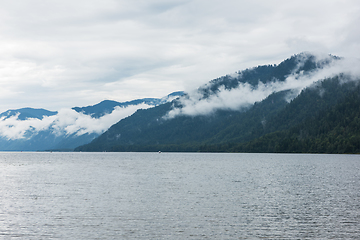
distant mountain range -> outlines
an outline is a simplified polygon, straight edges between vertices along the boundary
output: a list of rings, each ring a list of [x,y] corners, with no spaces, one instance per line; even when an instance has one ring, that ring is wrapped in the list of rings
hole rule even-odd
[[[77,107],[71,108],[79,113],[83,113],[87,115],[91,115],[93,117],[98,118],[110,113],[117,107],[125,108],[132,105],[136,105],[145,104],[151,106],[155,106],[171,101],[176,98],[185,94],[184,93],[183,91],[177,91],[179,92],[174,92],[160,99],[158,98],[148,98],[140,99],[124,102],[118,102],[110,100],[105,100],[95,105],[84,107]]]
[[[25,108],[6,111],[0,114],[0,150],[5,151],[13,150],[22,151],[66,150],[71,150],[78,146],[88,143],[99,135],[109,127],[123,118],[134,113],[137,109],[153,107],[171,100],[184,94],[183,92],[174,92],[160,99],[154,98],[149,98],[141,99],[125,102],[119,102],[107,100],[103,101],[96,105],[84,107],[75,107],[71,109],[64,109],[59,111],[51,111],[43,109]]]
[[[106,100],[92,106],[64,109],[54,112],[42,109],[25,108],[16,110],[8,110],[0,115],[0,150],[64,150],[87,151],[188,151],[211,152],[290,152],[313,153],[360,153],[360,73],[357,67],[359,63],[350,62],[345,59],[330,55],[316,55],[309,53],[302,53],[290,57],[277,65],[265,65],[243,70],[217,78],[190,92],[175,92],[161,99],[145,98],[122,103]]]
[[[17,116],[17,119],[20,120],[25,120],[29,118],[43,119],[43,117],[48,116],[52,116],[57,114],[57,112],[55,111],[50,111],[43,109],[26,108],[22,108],[20,109],[12,110],[8,110],[0,114],[0,118],[6,119]]]
[[[360,100],[359,77],[349,70],[342,71],[344,60],[335,56],[317,56],[307,53],[302,53],[285,60],[278,65],[259,66],[215,79],[193,92],[167,103],[148,109],[139,110],[132,115],[119,121],[90,143],[75,149],[77,151],[183,151],[228,152],[302,152],[325,153],[360,153]]]

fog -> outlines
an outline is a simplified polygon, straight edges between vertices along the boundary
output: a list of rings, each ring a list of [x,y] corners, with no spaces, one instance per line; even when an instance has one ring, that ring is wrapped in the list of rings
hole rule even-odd
[[[321,69],[308,73],[304,74],[304,72],[296,73],[299,68],[307,58],[299,58],[298,66],[294,69],[293,73],[286,77],[285,81],[272,81],[265,84],[261,82],[255,87],[247,83],[240,83],[237,88],[227,89],[220,87],[219,91],[207,98],[204,98],[202,94],[198,90],[189,92],[188,96],[180,98],[181,107],[175,107],[163,118],[170,119],[180,115],[194,116],[201,115],[206,115],[211,114],[215,111],[220,109],[229,110],[241,110],[250,106],[256,102],[262,101],[272,93],[287,90],[293,90],[290,95],[287,96],[286,100],[290,101],[298,95],[303,89],[308,87],[321,80],[333,77],[342,73],[347,76],[346,81],[352,80],[357,81],[360,75],[359,60],[355,59],[342,59],[333,61],[328,65]],[[329,56],[319,55],[316,55],[316,61],[319,62],[329,59]],[[240,75],[233,74],[228,76],[236,78],[242,76]]]
[[[285,81],[274,80],[267,83],[260,82],[255,86],[245,83],[240,83],[238,87],[231,89],[227,89],[220,87],[218,91],[205,99],[203,95],[199,90],[190,91],[187,95],[179,98],[182,107],[175,107],[164,116],[164,119],[170,119],[180,115],[193,116],[211,114],[220,109],[229,110],[241,110],[247,108],[256,102],[262,101],[272,93],[285,90],[292,90],[285,100],[290,101],[300,93],[304,88],[309,87],[326,78],[333,77],[342,73],[347,76],[343,81],[358,81],[360,75],[359,60],[355,59],[343,59],[332,62],[327,66],[312,72],[304,74],[303,72],[296,73],[296,70],[305,62],[306,58],[299,57],[298,65],[290,75],[286,77]],[[7,118],[5,117],[0,118],[0,136],[9,140],[26,139],[41,131],[49,130],[53,134],[57,136],[69,135],[74,134],[78,136],[92,133],[101,134],[114,124],[124,118],[133,114],[136,110],[149,108],[154,106],[144,104],[138,105],[131,105],[125,108],[117,107],[110,113],[98,118],[94,118],[89,115],[77,112],[75,110],[64,108],[58,111],[58,114],[51,116],[46,116],[41,119],[31,118],[22,121],[18,119],[18,115]],[[320,62],[329,58],[329,56],[320,55],[316,55],[316,61]],[[242,78],[241,74],[230,74],[229,77],[238,78]]]
[[[98,118],[94,118],[89,115],[79,113],[72,109],[61,109],[57,115],[49,116],[44,116],[42,120],[35,118],[29,118],[25,120],[18,120],[18,115],[7,118],[4,117],[0,118],[0,136],[1,136],[9,140],[24,139],[31,137],[31,135],[36,134],[41,131],[48,130],[58,136],[76,134],[77,136],[94,133],[100,134],[108,129],[112,125],[124,118],[133,114],[137,109],[145,109],[153,106],[145,104],[140,104],[138,105],[131,105],[125,108],[117,107],[110,113]]]

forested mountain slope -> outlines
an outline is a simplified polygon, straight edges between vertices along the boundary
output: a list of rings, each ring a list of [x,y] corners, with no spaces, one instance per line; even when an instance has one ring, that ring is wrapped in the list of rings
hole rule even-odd
[[[354,93],[358,81],[349,76],[342,74],[338,74],[332,77],[321,79],[319,73],[339,58],[331,56],[321,59],[309,54],[300,54],[292,57],[277,65],[260,66],[216,79],[201,87],[193,94],[188,94],[172,102],[149,109],[138,110],[135,114],[124,119],[119,122],[89,144],[77,148],[78,151],[226,151],[269,152],[280,151],[280,148],[266,146],[258,147],[264,139],[284,134],[312,121],[318,116],[318,121],[335,107],[346,106],[347,97]],[[305,129],[300,131],[299,139],[303,139],[312,132]],[[293,151],[293,149],[284,147],[282,151],[286,152]]]
[[[231,147],[227,146],[222,146],[223,150],[239,152],[285,152],[310,153],[360,153],[360,85],[350,84],[354,88],[348,91],[344,99],[326,110],[316,112],[313,116],[305,119],[300,123],[290,128],[268,134],[258,139],[244,144],[240,144]]]
[[[200,151],[218,151],[241,152],[286,152],[309,153],[360,153],[360,88],[358,82],[351,81],[341,84],[338,77],[324,80],[317,87],[306,89],[296,98],[277,114],[271,117],[264,128],[264,133],[261,137],[245,143],[241,143],[234,141],[229,141],[225,144],[201,145]]]

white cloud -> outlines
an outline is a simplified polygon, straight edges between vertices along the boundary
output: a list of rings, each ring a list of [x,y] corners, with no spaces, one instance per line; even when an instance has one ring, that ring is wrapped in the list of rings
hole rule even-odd
[[[190,92],[188,96],[180,99],[181,108],[174,107],[164,118],[169,119],[173,118],[179,115],[195,116],[200,115],[206,115],[211,114],[215,111],[220,109],[231,110],[240,110],[264,99],[273,93],[285,90],[294,90],[287,100],[296,97],[299,92],[303,89],[310,86],[316,82],[323,79],[333,77],[341,73],[351,76],[353,80],[360,80],[360,71],[358,67],[360,63],[360,61],[355,59],[344,59],[340,60],[334,61],[331,64],[317,71],[305,75],[303,72],[297,73],[298,68],[294,69],[294,73],[290,75],[283,81],[272,81],[265,84],[261,82],[255,87],[254,87],[247,83],[240,83],[238,87],[231,89],[220,88],[219,91],[205,99],[199,91]],[[317,61],[321,61],[327,59],[328,57],[321,54],[316,55]],[[298,62],[298,67],[302,65],[305,59],[305,57]]]
[[[68,135],[75,134],[79,136],[88,133],[95,133],[100,134],[106,130],[112,125],[124,118],[133,114],[136,110],[154,107],[146,104],[141,104],[137,105],[131,105],[123,108],[121,107],[117,107],[110,113],[98,118],[93,118],[89,115],[77,112],[71,109],[61,109],[57,115],[43,117],[43,119],[29,118],[25,120],[17,120],[18,115],[7,118],[4,117],[0,118],[0,136],[4,137],[10,140],[21,139],[25,139],[31,136],[27,136],[26,133],[37,134],[39,131],[48,130],[52,131],[56,135]]]
[[[31,118],[25,121],[21,121],[17,119],[18,115],[5,119],[5,117],[0,118],[0,135],[10,140],[21,139],[25,138],[24,134],[28,131],[32,131],[33,130],[40,131],[45,129],[49,127],[52,122],[52,121],[47,118],[45,118],[42,120]]]

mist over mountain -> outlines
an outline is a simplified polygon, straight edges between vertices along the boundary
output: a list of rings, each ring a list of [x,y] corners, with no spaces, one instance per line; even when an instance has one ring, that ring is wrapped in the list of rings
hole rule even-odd
[[[130,106],[135,106],[143,104],[145,105],[154,106],[162,104],[172,100],[180,96],[184,95],[184,91],[177,91],[179,92],[174,92],[160,99],[158,98],[148,98],[140,99],[124,102],[120,102],[109,100],[105,100],[97,104],[91,106],[83,107],[77,107],[71,108],[77,112],[82,113],[86,115],[90,115],[94,118],[99,118],[112,112],[118,107],[122,108],[126,108]]]
[[[175,98],[184,94],[183,92],[175,92],[161,99],[151,98],[135,100],[123,103],[114,101],[106,100],[96,105],[84,107],[75,107],[71,109],[62,109],[58,111],[50,111],[43,109],[24,108],[15,110],[9,110],[0,114],[0,150],[39,150],[64,149],[71,150],[78,146],[88,143],[110,127],[112,125],[125,117],[129,116],[139,109],[144,109],[153,107]]]
[[[55,111],[41,109],[25,108],[10,110],[0,114],[0,150],[54,150],[101,151],[202,151],[259,152],[314,152],[349,153],[360,152],[360,128],[357,114],[360,72],[358,60],[345,59],[330,55],[313,54],[304,52],[291,57],[276,65],[265,65],[243,70],[217,78],[198,88],[188,92],[174,92],[160,99],[154,98],[139,99],[120,103],[115,101],[105,100],[95,105]]]
[[[275,129],[268,130],[262,136],[251,141],[226,146],[221,144],[216,146],[208,147],[204,147],[202,151],[213,151],[214,149],[239,152],[279,152],[302,153],[360,153],[360,87],[358,82],[349,81],[341,84],[342,79],[336,77],[322,81],[321,86],[303,91],[300,95],[279,114],[272,119],[269,126],[277,122],[287,124]]]
[[[317,80],[336,75],[336,66],[340,65],[340,58],[332,55],[315,55],[308,53],[302,53],[293,56],[277,65],[271,65],[259,66],[215,79],[211,81],[207,84],[188,94],[187,97],[180,99],[179,107],[174,107],[168,114],[169,118],[179,115],[207,115],[219,109],[237,110],[246,109],[251,106],[256,102],[261,101],[272,93],[285,90],[291,90],[286,98],[289,101],[300,93],[302,89],[308,86]]]
[[[215,79],[193,91],[169,103],[163,104],[150,109],[142,109],[113,125],[105,132],[88,144],[77,148],[78,151],[241,151],[248,151],[247,144],[275,132],[284,131],[294,128],[314,117],[323,114],[347,100],[345,96],[353,92],[358,84],[360,74],[357,61],[349,60],[330,55],[316,55],[308,53],[303,53],[293,56],[277,65],[271,65],[259,66],[234,73]],[[280,148],[269,148],[265,151],[280,151]]]
[[[56,115],[58,112],[54,111],[50,111],[43,109],[26,108],[22,108],[20,109],[12,110],[8,110],[0,114],[0,120],[1,118],[6,119],[16,116],[18,120],[25,120],[31,118],[40,119],[40,120],[44,118],[45,117]]]

